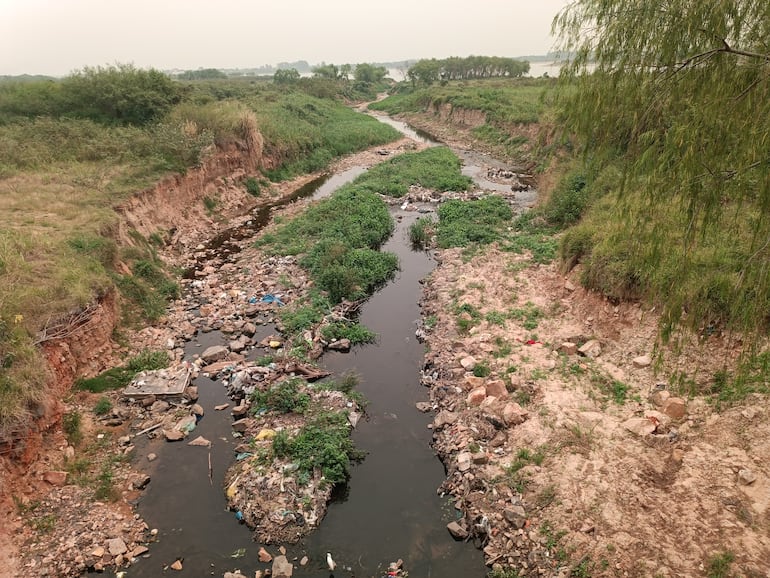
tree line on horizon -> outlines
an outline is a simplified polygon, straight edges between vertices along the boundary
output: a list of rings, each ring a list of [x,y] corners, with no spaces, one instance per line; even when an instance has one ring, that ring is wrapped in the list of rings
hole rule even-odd
[[[451,57],[444,59],[421,59],[407,70],[407,77],[414,84],[429,85],[439,81],[479,79],[501,77],[518,78],[529,72],[530,66],[529,61],[512,58],[488,56],[471,56],[467,57]]]

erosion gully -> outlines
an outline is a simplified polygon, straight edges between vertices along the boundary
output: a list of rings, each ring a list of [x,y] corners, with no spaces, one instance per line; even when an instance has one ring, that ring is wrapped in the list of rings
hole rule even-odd
[[[376,344],[360,347],[347,354],[326,353],[320,363],[335,374],[355,371],[361,378],[358,388],[368,400],[367,416],[352,434],[357,446],[368,454],[364,460],[353,467],[349,483],[337,492],[319,529],[294,546],[286,545],[288,559],[295,562],[294,576],[327,576],[326,552],[331,552],[338,565],[334,576],[384,577],[389,563],[403,558],[405,568],[413,578],[485,576],[482,554],[470,544],[454,541],[445,527],[457,514],[450,500],[435,493],[445,476],[444,468],[431,449],[430,416],[418,412],[415,402],[428,400],[428,391],[419,383],[423,349],[414,336],[419,316],[420,282],[436,265],[427,252],[411,250],[407,228],[420,214],[393,208],[397,229],[382,249],[398,254],[401,268],[396,278],[373,295],[361,309],[361,321],[379,335]],[[159,456],[149,465],[152,481],[138,503],[138,511],[152,528],[158,528],[158,539],[147,557],[127,570],[130,577],[157,577],[176,559],[184,559],[182,572],[166,571],[181,576],[219,576],[239,568],[247,577],[269,566],[256,560],[260,544],[253,542],[251,530],[238,523],[232,511],[228,511],[222,486],[226,469],[234,461],[230,413],[210,411],[216,405],[228,402],[224,385],[201,376],[194,381],[199,391],[199,402],[207,411],[194,432],[214,442],[210,453],[182,444],[153,444],[152,449],[138,444],[136,455],[142,461],[150,450]],[[360,166],[312,181],[286,203],[300,196],[324,197],[366,170]],[[232,239],[248,239],[270,220],[269,207],[213,243],[226,248]],[[228,344],[221,332],[199,333],[184,349],[187,360],[211,345]],[[471,152],[458,151],[465,160],[464,172],[480,180],[480,186],[490,190],[501,185],[485,182]],[[385,117],[377,117],[418,141],[438,144],[399,121]],[[258,339],[275,331],[266,325]],[[308,555],[309,563],[302,567],[297,560]],[[277,555],[278,544],[266,547]]]

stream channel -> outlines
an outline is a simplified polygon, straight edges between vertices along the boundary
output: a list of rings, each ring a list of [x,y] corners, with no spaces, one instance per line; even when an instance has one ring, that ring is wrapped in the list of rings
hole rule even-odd
[[[444,468],[431,449],[431,416],[418,412],[414,403],[429,400],[428,391],[419,382],[424,347],[414,338],[421,294],[420,282],[436,265],[427,252],[411,250],[407,227],[421,214],[395,207],[391,210],[396,222],[395,232],[382,249],[399,255],[400,269],[395,279],[376,292],[362,307],[360,321],[379,335],[376,343],[356,348],[346,354],[327,352],[319,363],[337,375],[352,371],[360,376],[359,390],[368,401],[367,419],[360,422],[352,434],[357,447],[366,452],[366,459],[352,467],[350,481],[334,498],[319,528],[296,545],[287,545],[287,558],[295,564],[294,576],[329,576],[325,552],[331,552],[338,566],[334,576],[384,577],[389,563],[402,558],[411,578],[484,577],[483,555],[472,544],[454,541],[445,527],[457,514],[449,498],[436,495],[445,475]],[[212,481],[208,475],[208,452],[182,444],[155,443],[137,439],[136,458],[142,469],[148,469],[153,479],[138,503],[138,512],[159,533],[147,559],[141,559],[127,571],[130,577],[154,577],[168,573],[181,576],[221,576],[238,568],[246,577],[270,567],[256,560],[260,545],[252,540],[252,531],[237,522],[233,512],[227,510],[223,487],[224,473],[233,460],[233,447],[240,441],[232,437],[230,412],[214,412],[213,406],[229,402],[223,384],[200,376],[195,381],[206,414],[194,432],[212,441],[211,461]],[[361,166],[315,180],[300,193],[304,196],[324,197],[365,171]],[[211,345],[227,345],[227,339],[219,332],[200,333],[184,347],[186,360]],[[249,231],[241,229],[237,236],[254,235],[269,219],[269,209],[252,218]],[[415,139],[437,145],[398,120],[378,117]],[[456,150],[466,162],[462,172],[477,177],[482,171],[481,166],[468,165],[469,155]],[[163,569],[177,559],[184,560],[181,572]],[[273,326],[262,326],[259,339],[273,332]],[[477,184],[488,191],[499,185],[482,181]],[[158,459],[148,465],[145,456],[152,451]],[[278,555],[278,544],[266,546],[273,555]],[[310,559],[306,566],[298,564],[303,555]]]

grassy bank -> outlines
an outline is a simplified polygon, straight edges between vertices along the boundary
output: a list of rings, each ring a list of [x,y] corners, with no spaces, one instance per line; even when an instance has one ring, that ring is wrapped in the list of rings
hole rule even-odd
[[[491,79],[470,81],[455,81],[428,87],[415,89],[405,83],[400,86],[398,91],[383,100],[370,105],[370,109],[383,111],[389,114],[407,114],[426,113],[432,116],[438,116],[443,108],[450,106],[452,110],[480,111],[484,114],[485,122],[471,130],[471,134],[480,141],[492,146],[502,155],[513,158],[520,158],[528,155],[531,150],[538,145],[537,139],[525,129],[543,121],[549,114],[550,107],[549,103],[554,83],[547,79]]]
[[[114,237],[118,217],[113,207],[171,173],[182,173],[214,150],[242,146],[258,129],[265,139],[265,155],[271,155],[269,176],[278,179],[322,167],[341,155],[398,138],[394,130],[335,101],[265,83],[224,82],[183,84],[121,66],[89,71],[58,82],[3,83],[0,87],[0,328],[0,438],[28,422],[41,396],[45,379],[34,343],[40,329],[77,311],[114,288],[124,296],[133,320],[158,318],[178,291],[172,272],[167,271],[155,252],[163,242],[162,231],[146,239],[135,233],[130,247],[117,246]],[[123,97],[128,104],[113,107],[104,94]]]
[[[341,301],[362,299],[393,276],[398,267],[396,255],[378,250],[391,234],[394,224],[387,206],[379,194],[402,197],[411,185],[440,190],[466,190],[472,182],[460,173],[460,160],[447,148],[434,148],[415,153],[406,153],[374,167],[337,191],[332,196],[313,205],[302,214],[262,237],[258,243],[268,254],[299,255],[301,264],[311,274],[316,290],[307,301],[287,309],[281,314],[284,330],[290,334],[298,334],[320,322],[331,306]],[[326,327],[327,338],[347,337],[355,343],[374,338],[365,328],[354,325],[343,327]]]

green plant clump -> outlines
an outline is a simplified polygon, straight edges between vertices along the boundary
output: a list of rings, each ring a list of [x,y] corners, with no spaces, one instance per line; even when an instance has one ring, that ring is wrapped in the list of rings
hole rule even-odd
[[[494,195],[483,199],[468,201],[450,200],[440,205],[438,211],[439,220],[437,238],[439,248],[466,247],[472,243],[483,244],[488,244],[501,239],[504,228],[509,225],[513,215],[510,207],[502,197]]]
[[[265,408],[283,413],[293,413],[304,414],[308,409],[311,400],[310,395],[300,388],[304,382],[298,378],[291,378],[272,385],[265,390],[256,390],[252,395],[252,406],[255,413],[261,409]]]
[[[291,437],[283,430],[273,439],[273,451],[277,457],[285,457],[299,464],[299,472],[311,476],[315,468],[319,468],[326,480],[333,484],[344,482],[348,479],[351,460],[363,459],[363,454],[356,449],[349,435],[350,427],[346,414],[341,413],[322,413],[302,427],[295,437]]]

